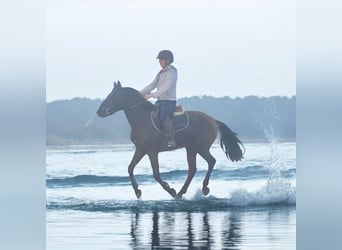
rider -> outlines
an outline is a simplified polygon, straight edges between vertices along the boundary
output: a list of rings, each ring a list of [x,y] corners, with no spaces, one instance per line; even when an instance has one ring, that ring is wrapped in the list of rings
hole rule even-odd
[[[177,74],[177,70],[172,64],[174,60],[174,57],[172,52],[168,50],[161,50],[156,59],[159,59],[159,63],[162,68],[158,73],[154,80],[148,85],[143,89],[140,92],[146,100],[152,97],[154,98],[158,98],[159,110],[158,118],[159,120],[160,126],[164,132],[168,137],[168,147],[175,147],[176,145],[174,138],[174,132],[169,118],[171,118],[176,107],[176,94]],[[152,90],[156,89],[157,87],[157,91],[151,93]]]

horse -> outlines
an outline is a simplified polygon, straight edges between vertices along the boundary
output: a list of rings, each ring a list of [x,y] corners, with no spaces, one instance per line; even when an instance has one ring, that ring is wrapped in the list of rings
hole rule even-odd
[[[233,161],[240,161],[243,157],[242,147],[244,149],[242,142],[238,139],[237,135],[224,123],[213,118],[203,112],[195,111],[186,111],[189,121],[188,126],[175,134],[176,148],[169,148],[165,142],[165,136],[155,127],[151,118],[151,113],[155,111],[157,106],[146,100],[138,91],[133,88],[122,86],[119,80],[118,83],[114,82],[114,86],[111,92],[101,104],[97,111],[97,115],[103,118],[123,110],[131,127],[131,140],[135,146],[135,151],[132,159],[128,167],[128,172],[132,186],[138,199],[141,197],[142,193],[134,176],[134,169],[141,159],[147,154],[152,167],[154,179],[174,198],[181,198],[186,192],[196,172],[196,157],[198,153],[208,164],[208,170],[203,181],[202,192],[205,196],[210,192],[208,187],[210,175],[217,160],[210,154],[210,148],[217,137],[218,132],[220,132],[220,145],[227,158]],[[186,148],[188,168],[188,175],[184,184],[178,193],[165,181],[161,179],[159,169],[158,154],[161,152],[178,149],[179,148]]]

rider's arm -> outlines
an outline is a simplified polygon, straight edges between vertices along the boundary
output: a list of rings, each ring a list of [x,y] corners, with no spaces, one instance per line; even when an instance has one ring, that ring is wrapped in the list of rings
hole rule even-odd
[[[157,76],[153,81],[144,88],[141,91],[140,89],[140,94],[144,96],[149,93],[154,89],[157,87],[157,83],[158,81]]]

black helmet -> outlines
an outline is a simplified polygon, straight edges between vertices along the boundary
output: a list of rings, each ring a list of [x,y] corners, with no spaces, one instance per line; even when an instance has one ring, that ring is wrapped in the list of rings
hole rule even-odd
[[[168,50],[164,50],[160,51],[156,59],[161,59],[169,61],[170,65],[174,60],[174,57],[172,52]]]

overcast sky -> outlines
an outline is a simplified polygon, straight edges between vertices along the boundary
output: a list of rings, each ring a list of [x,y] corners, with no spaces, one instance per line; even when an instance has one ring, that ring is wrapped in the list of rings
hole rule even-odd
[[[294,0],[281,1],[267,0],[174,0],[170,1],[152,0],[49,0],[47,14],[47,74],[46,93],[47,101],[59,99],[69,99],[75,97],[104,98],[112,89],[113,81],[120,80],[123,85],[140,89],[152,81],[160,67],[155,57],[161,49],[171,49],[175,56],[174,64],[178,70],[178,97],[201,95],[240,97],[250,95],[265,96],[278,95],[295,96],[296,82],[296,5]]]

